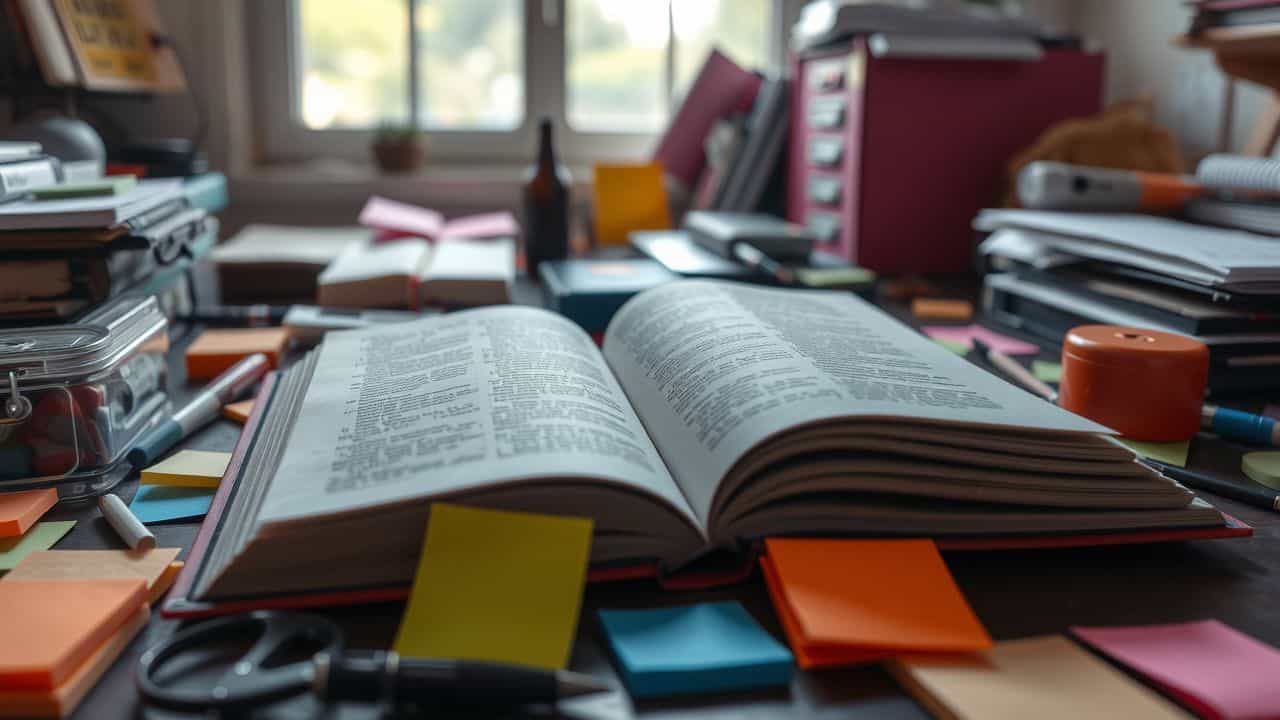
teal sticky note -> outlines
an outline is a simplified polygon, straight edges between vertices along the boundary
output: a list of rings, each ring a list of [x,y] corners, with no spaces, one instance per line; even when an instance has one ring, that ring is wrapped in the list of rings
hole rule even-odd
[[[677,607],[637,610],[600,610],[599,617],[627,688],[635,698],[747,689],[789,684],[795,666],[790,651],[770,635],[735,601]]]
[[[140,485],[129,507],[142,523],[146,523],[198,519],[203,517],[208,511],[215,493],[216,488],[196,488],[173,486],[149,485]]]

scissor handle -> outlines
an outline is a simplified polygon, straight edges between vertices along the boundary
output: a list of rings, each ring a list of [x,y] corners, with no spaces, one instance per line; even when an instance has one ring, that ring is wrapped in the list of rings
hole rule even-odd
[[[308,691],[312,686],[314,668],[311,660],[264,668],[263,664],[277,652],[301,641],[315,646],[319,652],[335,655],[342,650],[342,633],[335,623],[321,617],[269,611],[256,612],[208,621],[182,631],[144,653],[140,660],[136,681],[140,693],[152,704],[174,710],[201,711],[213,708],[226,709],[274,702]],[[169,687],[157,682],[156,675],[174,658],[210,644],[250,632],[258,636],[253,644],[217,682],[204,688]]]

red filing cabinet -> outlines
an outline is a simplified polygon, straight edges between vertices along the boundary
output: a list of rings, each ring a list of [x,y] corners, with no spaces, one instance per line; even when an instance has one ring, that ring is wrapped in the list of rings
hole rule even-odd
[[[1041,59],[1031,61],[879,58],[870,55],[865,39],[792,58],[792,112],[787,197],[788,219],[808,225],[818,235],[820,248],[880,273],[943,273],[970,270],[974,235],[970,224],[979,209],[1000,203],[1009,159],[1032,144],[1043,130],[1061,120],[1095,114],[1101,109],[1104,58],[1101,54],[1069,49],[1048,49]]]

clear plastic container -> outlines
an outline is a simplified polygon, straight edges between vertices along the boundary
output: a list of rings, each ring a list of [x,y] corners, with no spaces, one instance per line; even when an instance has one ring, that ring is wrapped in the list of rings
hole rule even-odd
[[[125,456],[139,436],[169,413],[166,355],[168,348],[167,321],[153,297],[125,296],[112,301],[75,324],[0,330],[0,491],[56,487],[62,499],[82,498],[107,492],[129,473],[130,467]]]

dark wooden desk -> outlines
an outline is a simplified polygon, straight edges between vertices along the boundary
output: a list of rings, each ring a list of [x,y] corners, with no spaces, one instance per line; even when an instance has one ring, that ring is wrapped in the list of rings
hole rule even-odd
[[[1280,515],[1209,495],[1211,502],[1255,527],[1253,538],[1091,549],[949,553],[946,559],[968,601],[997,640],[1063,632],[1073,625],[1140,624],[1216,618],[1276,646],[1280,641]],[[563,717],[594,718],[925,718],[929,716],[902,692],[882,669],[867,667],[797,674],[789,690],[633,704],[623,691],[560,709]],[[741,601],[774,636],[783,637],[759,577],[743,585],[709,592],[663,593],[647,582],[605,584],[588,588],[571,666],[621,685],[601,641],[594,610],[601,607],[641,607],[733,598]],[[172,633],[178,625],[157,615],[81,705],[74,717],[84,720],[123,717],[191,717],[142,709],[133,687],[133,670],[144,649]],[[351,647],[388,647],[403,608],[397,603],[341,609],[328,613],[346,628]],[[123,545],[90,504],[55,510],[48,519],[75,519],[81,522],[56,548],[119,548]],[[1193,443],[1189,467],[1238,477],[1241,447],[1202,435]],[[253,716],[292,718],[356,718],[376,715],[369,707],[341,706],[324,710],[306,700],[280,704]],[[221,419],[186,441],[184,448],[229,451],[238,437],[239,425]],[[152,525],[160,547],[190,547],[199,523]],[[537,289],[522,284],[517,298],[528,305],[538,303]],[[179,394],[184,393],[180,354],[175,354],[173,379]],[[116,490],[128,502],[136,491],[136,475]],[[906,319],[903,307],[888,308]]]

